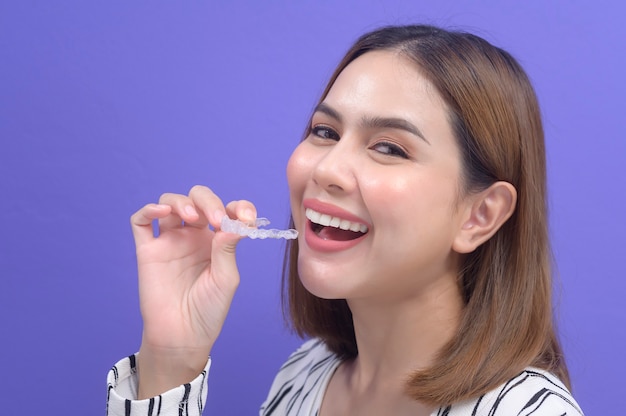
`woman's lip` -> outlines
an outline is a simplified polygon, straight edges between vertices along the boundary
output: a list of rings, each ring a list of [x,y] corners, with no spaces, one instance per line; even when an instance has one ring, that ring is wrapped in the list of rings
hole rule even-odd
[[[340,241],[338,240],[326,240],[318,236],[313,230],[310,221],[306,218],[304,229],[304,239],[307,246],[316,251],[321,252],[336,252],[346,250],[359,244],[368,233],[364,233],[363,235],[351,240]],[[347,220],[356,223],[365,224],[369,229],[370,225],[363,219],[335,205],[312,198],[303,199],[303,205],[305,209],[311,209],[320,213]]]
[[[335,205],[328,203],[320,201],[316,199],[309,198],[303,200],[303,205],[305,209],[309,208],[322,214],[326,214],[331,216],[366,225],[368,229],[371,228],[370,224],[361,218]]]

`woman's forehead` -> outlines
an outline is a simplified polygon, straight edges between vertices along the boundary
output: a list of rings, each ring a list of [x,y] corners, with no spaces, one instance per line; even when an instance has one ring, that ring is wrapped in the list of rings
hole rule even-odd
[[[322,103],[329,107],[345,118],[354,117],[358,118],[369,117],[391,117],[405,119],[419,125],[445,128],[449,127],[446,106],[436,89],[428,79],[422,75],[417,65],[397,51],[373,51],[360,56],[348,65],[339,75]]]
[[[416,63],[410,60],[398,51],[371,51],[357,58],[345,67],[331,87],[324,101],[330,104],[366,103],[369,108],[381,107],[391,110],[411,106],[426,105],[438,107],[443,107],[443,101],[436,89],[427,78],[423,76]]]

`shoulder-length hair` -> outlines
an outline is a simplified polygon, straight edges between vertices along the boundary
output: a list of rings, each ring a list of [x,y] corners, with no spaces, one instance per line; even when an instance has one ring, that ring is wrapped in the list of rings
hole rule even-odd
[[[352,61],[371,50],[395,50],[415,63],[421,74],[433,84],[445,102],[449,120],[462,155],[462,195],[483,190],[497,181],[507,181],[516,188],[518,197],[515,212],[493,237],[465,257],[459,273],[458,284],[464,300],[461,322],[454,336],[440,351],[430,368],[414,372],[408,379],[407,391],[410,396],[425,403],[441,406],[480,396],[517,375],[529,365],[551,371],[569,386],[568,373],[554,328],[551,297],[551,254],[548,235],[546,191],[546,167],[543,131],[539,107],[535,93],[525,72],[511,54],[470,33],[449,31],[430,26],[418,25],[382,28],[362,36],[347,53],[334,72],[319,102],[323,101],[338,76]],[[308,292],[300,282],[297,269],[298,244],[296,239],[288,245],[285,257],[283,288],[283,302],[294,329],[301,336],[319,337],[339,356],[348,359],[358,354],[351,313],[346,301],[321,299]]]

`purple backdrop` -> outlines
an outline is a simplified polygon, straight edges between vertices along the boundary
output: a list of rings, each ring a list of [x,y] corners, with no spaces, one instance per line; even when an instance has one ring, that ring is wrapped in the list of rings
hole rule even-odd
[[[588,414],[612,414],[623,400],[626,340],[626,288],[620,266],[625,258],[626,154],[623,110],[626,27],[622,2],[537,1],[415,1],[295,2],[278,0],[261,5],[254,2],[189,2],[174,5],[155,2],[5,1],[0,4],[0,323],[2,334],[0,401],[2,414],[104,414],[106,372],[116,360],[137,350],[142,327],[138,307],[133,244],[127,219],[137,209],[166,191],[185,192],[196,182],[212,186],[226,200],[246,198],[256,202],[260,213],[284,226],[289,213],[284,167],[314,103],[334,65],[358,34],[384,24],[424,22],[471,30],[512,52],[528,70],[542,103],[547,135],[551,199],[551,227],[560,282],[557,298],[561,333],[574,381],[574,393]],[[223,333],[215,349],[207,414],[255,414],[279,365],[300,341],[285,331],[279,307],[279,281],[283,244],[275,241],[243,241],[238,255],[243,279]]]

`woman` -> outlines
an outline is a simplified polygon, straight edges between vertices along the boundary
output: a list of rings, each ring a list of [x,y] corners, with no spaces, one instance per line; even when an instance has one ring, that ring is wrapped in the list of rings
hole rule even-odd
[[[472,35],[446,31],[428,26],[387,27],[362,36],[348,52],[336,70],[313,113],[304,138],[290,158],[287,169],[293,224],[301,235],[288,249],[285,278],[290,316],[297,333],[311,338],[280,368],[260,415],[356,414],[442,415],[583,414],[567,389],[569,378],[552,321],[549,243],[547,232],[544,141],[536,96],[523,70],[509,54]],[[109,414],[176,414],[181,408],[192,414],[200,414],[206,394],[207,358],[219,333],[239,281],[234,248],[241,237],[218,230],[223,215],[250,223],[257,217],[253,203],[238,200],[225,205],[206,187],[194,187],[188,195],[167,194],[133,214],[131,221],[136,242],[144,329],[139,355],[119,362],[109,375]],[[159,220],[160,236],[153,237],[151,223]]]

